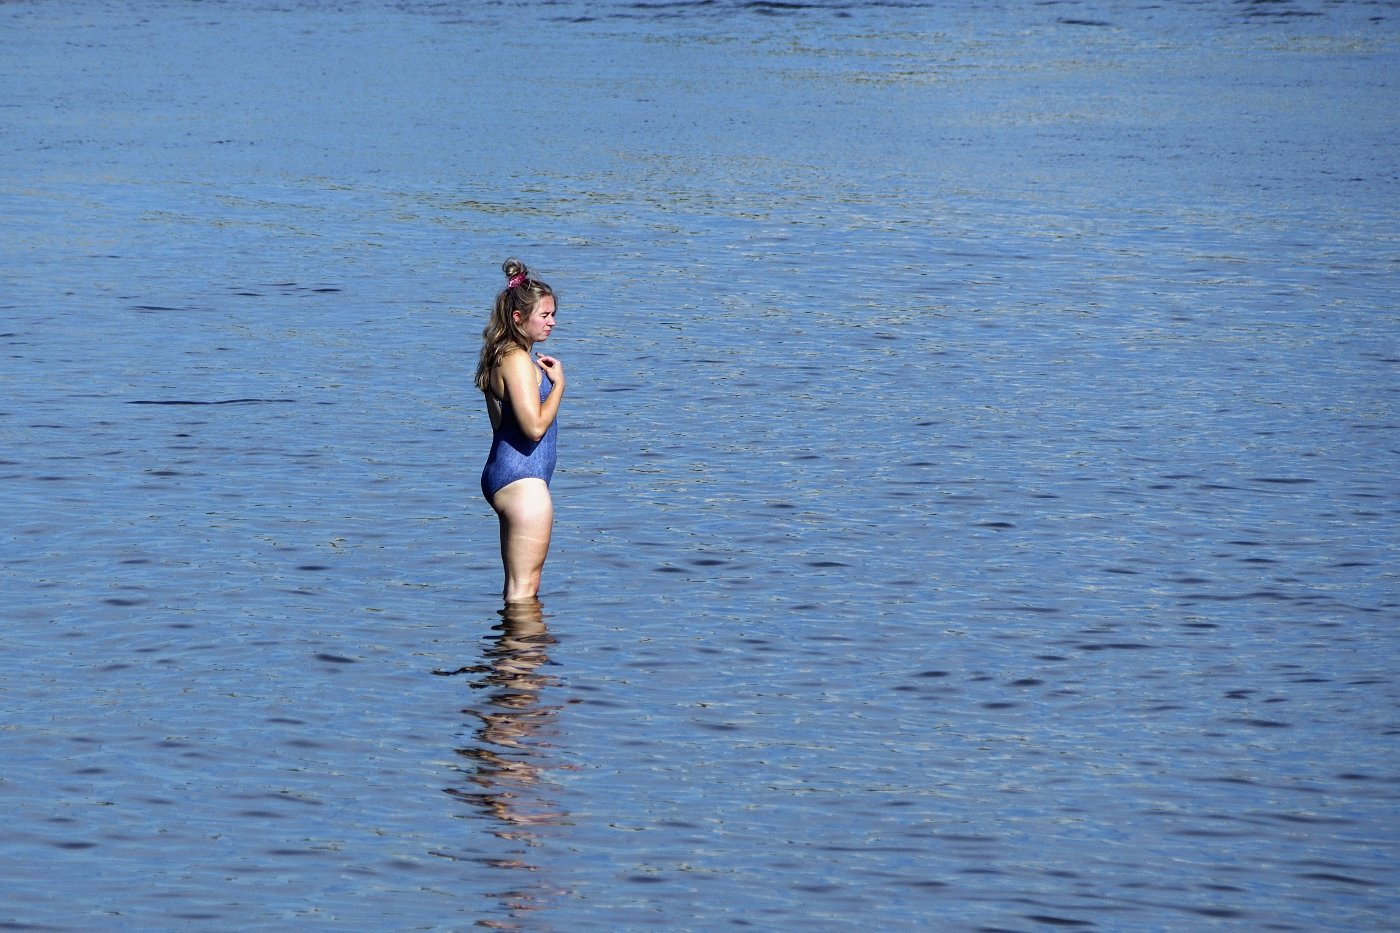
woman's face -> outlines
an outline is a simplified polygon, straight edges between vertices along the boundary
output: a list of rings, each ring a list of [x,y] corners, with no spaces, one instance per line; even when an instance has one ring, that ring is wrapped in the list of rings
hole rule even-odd
[[[546,295],[541,298],[531,315],[527,318],[521,318],[518,311],[515,315],[516,320],[523,334],[533,342],[541,342],[547,339],[555,324],[555,301],[552,296]]]

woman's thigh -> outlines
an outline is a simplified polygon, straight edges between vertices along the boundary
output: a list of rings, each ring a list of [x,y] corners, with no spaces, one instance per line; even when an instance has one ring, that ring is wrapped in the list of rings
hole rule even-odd
[[[547,547],[552,527],[553,510],[551,496],[547,485],[543,480],[535,478],[525,478],[515,481],[497,491],[491,502],[501,519],[503,539],[519,540],[522,544],[528,541],[538,541]]]

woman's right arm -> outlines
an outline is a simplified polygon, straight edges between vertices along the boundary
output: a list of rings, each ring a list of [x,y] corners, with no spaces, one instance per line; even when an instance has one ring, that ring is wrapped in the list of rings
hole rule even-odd
[[[548,369],[553,387],[544,400],[540,400],[536,367],[524,350],[509,351],[500,361],[499,365],[505,388],[506,400],[511,406],[517,422],[526,436],[535,441],[540,440],[557,417],[559,406],[563,396],[565,383],[562,363],[549,357]]]

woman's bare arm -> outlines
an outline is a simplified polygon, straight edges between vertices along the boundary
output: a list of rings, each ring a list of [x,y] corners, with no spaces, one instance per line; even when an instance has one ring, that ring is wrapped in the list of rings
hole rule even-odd
[[[534,441],[539,441],[556,418],[564,392],[565,382],[562,363],[551,357],[541,357],[541,364],[547,366],[553,387],[544,400],[540,401],[538,370],[524,350],[513,350],[506,353],[498,364],[504,385],[506,402],[510,404],[523,433]]]

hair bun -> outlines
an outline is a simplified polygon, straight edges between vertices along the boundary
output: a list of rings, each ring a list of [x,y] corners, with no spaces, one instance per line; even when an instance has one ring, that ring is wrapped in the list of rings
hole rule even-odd
[[[520,277],[528,277],[529,271],[525,264],[514,258],[509,258],[503,262],[501,269],[508,280]]]

